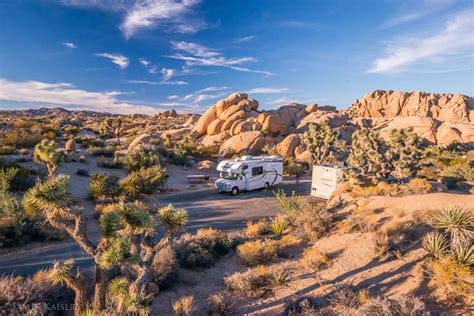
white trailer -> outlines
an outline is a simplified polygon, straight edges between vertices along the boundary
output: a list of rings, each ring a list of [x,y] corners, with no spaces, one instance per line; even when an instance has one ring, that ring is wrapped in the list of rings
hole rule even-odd
[[[223,160],[218,164],[217,169],[220,173],[220,178],[215,181],[215,187],[218,192],[229,192],[233,195],[237,195],[241,191],[247,191],[270,187],[283,181],[283,158],[276,156],[244,156],[233,160]]]
[[[313,166],[312,175],[311,196],[328,199],[331,195],[338,187],[341,182],[343,172],[347,167],[336,165],[326,165],[317,165]]]

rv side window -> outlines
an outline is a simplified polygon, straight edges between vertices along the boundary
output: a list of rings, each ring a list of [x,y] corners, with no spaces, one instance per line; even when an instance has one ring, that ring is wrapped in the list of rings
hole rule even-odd
[[[261,167],[256,167],[252,168],[252,176],[254,176],[258,175],[263,174],[263,167],[259,166]]]

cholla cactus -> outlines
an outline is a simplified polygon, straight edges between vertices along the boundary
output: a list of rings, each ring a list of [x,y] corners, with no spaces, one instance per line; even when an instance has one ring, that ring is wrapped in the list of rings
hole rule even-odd
[[[330,154],[331,147],[335,144],[336,140],[336,134],[332,130],[329,125],[325,124],[319,125],[311,124],[308,131],[303,134],[301,138],[302,143],[306,146],[306,149],[310,151],[314,162],[320,164],[326,161]]]
[[[354,132],[352,135],[352,145],[351,152],[348,158],[348,162],[350,165],[359,169],[363,175],[382,176],[388,172],[388,166],[384,154],[384,143],[378,132],[373,132],[366,129],[362,129]]]
[[[413,177],[416,173],[420,166],[419,161],[421,157],[421,140],[417,134],[413,132],[412,128],[407,129],[392,130],[389,141],[389,149],[385,155],[387,160],[391,162],[393,169],[392,175],[398,178],[406,178]]]
[[[58,150],[55,141],[51,140],[44,139],[38,144],[35,147],[33,155],[34,160],[39,163],[43,163],[47,166],[49,176],[53,176],[56,172],[58,168],[59,164],[65,160],[65,155],[63,151]]]

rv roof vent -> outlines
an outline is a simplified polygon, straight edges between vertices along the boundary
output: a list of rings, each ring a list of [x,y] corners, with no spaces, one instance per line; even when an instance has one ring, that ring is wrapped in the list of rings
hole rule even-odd
[[[246,156],[242,156],[242,160],[247,161],[248,160],[252,160],[253,157],[250,155],[244,155]]]

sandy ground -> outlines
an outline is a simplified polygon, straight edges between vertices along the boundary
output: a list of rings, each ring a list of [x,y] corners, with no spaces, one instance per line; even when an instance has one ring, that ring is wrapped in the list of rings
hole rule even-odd
[[[399,259],[377,259],[374,250],[373,233],[343,233],[338,229],[317,241],[314,246],[327,253],[332,259],[330,266],[322,271],[314,272],[303,268],[298,261],[301,256],[301,250],[296,250],[294,259],[281,259],[271,265],[272,269],[283,266],[293,273],[291,281],[274,289],[272,294],[263,298],[246,298],[227,293],[223,280],[224,275],[237,271],[243,271],[248,269],[240,263],[237,255],[227,257],[219,261],[214,268],[198,271],[183,271],[180,280],[174,287],[161,293],[154,301],[153,310],[157,315],[167,315],[172,313],[172,303],[178,298],[185,295],[194,295],[196,303],[195,315],[206,315],[207,298],[216,293],[222,293],[234,302],[234,314],[239,315],[280,315],[284,313],[285,304],[303,297],[323,297],[333,291],[336,285],[346,284],[354,286],[358,289],[368,288],[373,296],[386,295],[390,296],[411,293],[425,296],[427,291],[427,280],[421,276],[420,267],[427,253],[419,247],[419,243]],[[400,197],[372,197],[363,202],[367,209],[376,210],[376,222],[411,219],[417,213],[422,213],[445,206],[458,205],[474,209],[474,199],[472,195],[444,193],[429,194]]]

